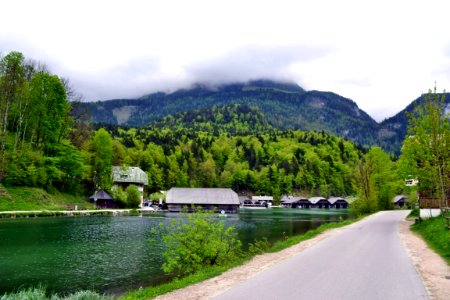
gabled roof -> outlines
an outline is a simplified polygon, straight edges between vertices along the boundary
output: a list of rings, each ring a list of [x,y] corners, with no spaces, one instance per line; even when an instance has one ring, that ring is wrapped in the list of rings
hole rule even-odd
[[[290,196],[286,196],[282,198],[280,202],[284,204],[290,204],[299,202],[303,200],[307,200],[309,199],[302,197]]]
[[[334,204],[338,201],[345,201],[347,204],[348,202],[346,201],[347,200],[341,197],[331,197],[327,200],[331,203],[329,204]]]
[[[148,185],[148,175],[142,170],[138,167],[131,167],[113,166],[112,169],[113,182],[116,183],[133,183],[145,185]]]
[[[406,197],[403,195],[398,195],[394,197],[392,201],[394,202],[392,203],[397,203],[401,201],[406,201]]]
[[[97,191],[88,199],[93,201],[94,199],[97,200],[112,200],[112,198],[108,193],[103,190],[98,190],[100,191]]]
[[[311,204],[315,204],[322,200],[326,200],[327,202],[327,199],[323,197],[311,197],[310,199],[309,197],[309,202],[310,200]]]
[[[188,205],[192,204],[194,205],[207,204],[214,205],[225,204],[240,205],[239,199],[237,194],[232,190],[228,188],[172,188],[167,192],[166,199],[166,204],[183,204]]]

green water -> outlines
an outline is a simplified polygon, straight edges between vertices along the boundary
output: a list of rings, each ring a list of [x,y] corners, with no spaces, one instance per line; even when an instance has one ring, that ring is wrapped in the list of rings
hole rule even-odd
[[[89,289],[109,293],[119,293],[141,286],[155,284],[169,279],[161,270],[163,246],[146,241],[150,236],[150,229],[162,222],[167,222],[178,214],[166,213],[163,218],[151,215],[140,217],[132,217],[114,216],[41,218],[19,219],[0,219],[0,295],[24,287],[42,285],[52,292],[67,293],[82,289]],[[254,210],[246,209],[225,218],[225,223],[236,226],[244,246],[256,239],[267,237],[269,241],[275,241],[285,237],[305,232],[326,222],[349,218],[345,210],[316,210],[282,209],[274,209]]]

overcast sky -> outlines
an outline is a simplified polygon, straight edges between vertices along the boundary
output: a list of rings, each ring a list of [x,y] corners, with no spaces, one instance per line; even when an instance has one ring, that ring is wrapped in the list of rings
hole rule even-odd
[[[380,0],[376,1],[330,0],[296,1],[197,0],[126,1],[64,0],[46,1],[0,0],[0,51],[3,55],[12,50],[20,51],[27,57],[46,63],[52,72],[70,79],[75,90],[83,95],[85,101],[137,97],[156,91],[168,91],[189,86],[196,82],[217,84],[262,78],[296,82],[306,90],[331,91],[353,100],[376,120],[380,121],[397,113],[413,100],[436,85],[439,91],[450,89],[450,2],[433,0],[421,1]]]

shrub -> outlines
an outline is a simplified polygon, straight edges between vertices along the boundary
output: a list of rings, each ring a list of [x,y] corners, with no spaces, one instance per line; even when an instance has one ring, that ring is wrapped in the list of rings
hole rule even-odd
[[[125,191],[127,195],[127,199],[126,201],[127,207],[129,207],[133,208],[138,207],[141,202],[141,195],[139,191],[137,186],[133,185],[129,185],[126,189]]]
[[[181,218],[173,219],[169,225],[160,224],[159,231],[153,228],[152,233],[154,237],[160,237],[166,249],[163,255],[164,260],[163,267],[164,272],[169,273],[173,272],[179,275],[183,275],[195,272],[207,266],[222,265],[231,261],[241,254],[241,243],[237,238],[237,232],[233,226],[226,227],[224,223],[212,211],[204,211],[199,209],[195,212],[190,214],[183,212]]]

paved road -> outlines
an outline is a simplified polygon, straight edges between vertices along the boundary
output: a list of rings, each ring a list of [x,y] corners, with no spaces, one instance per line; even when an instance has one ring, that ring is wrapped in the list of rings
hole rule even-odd
[[[247,300],[256,299],[318,299],[322,300],[333,299],[384,299],[430,299],[417,272],[411,262],[399,238],[397,227],[398,223],[407,215],[408,211],[391,211],[383,212],[348,227],[338,234],[322,241],[314,246],[271,268],[219,295],[215,299],[243,299]]]

